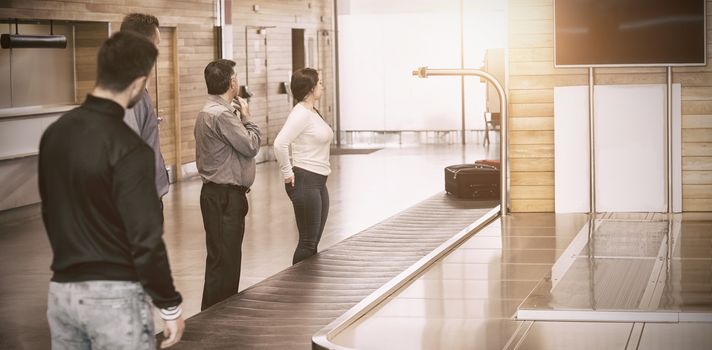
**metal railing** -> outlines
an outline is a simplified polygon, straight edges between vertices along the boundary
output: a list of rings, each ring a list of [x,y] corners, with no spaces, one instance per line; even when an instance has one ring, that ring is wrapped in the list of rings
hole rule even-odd
[[[484,71],[476,69],[433,69],[426,67],[420,67],[412,73],[421,78],[426,78],[432,76],[478,76],[493,84],[497,90],[500,99],[501,121],[500,132],[501,136],[500,141],[501,173],[500,172],[501,210],[501,215],[506,216],[510,207],[509,198],[508,173],[508,145],[509,141],[508,136],[508,105],[506,93],[500,82],[492,75]]]

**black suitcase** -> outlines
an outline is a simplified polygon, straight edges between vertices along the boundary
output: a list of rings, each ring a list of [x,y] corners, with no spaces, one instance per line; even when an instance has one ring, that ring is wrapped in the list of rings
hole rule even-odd
[[[475,164],[460,164],[458,165],[452,165],[445,168],[445,191],[459,198],[490,200],[495,200],[500,198],[500,170],[492,166]]]

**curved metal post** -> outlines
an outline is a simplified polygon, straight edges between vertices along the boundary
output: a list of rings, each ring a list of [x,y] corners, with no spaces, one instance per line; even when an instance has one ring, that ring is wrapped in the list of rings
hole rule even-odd
[[[500,131],[501,135],[500,144],[501,170],[500,186],[501,194],[501,215],[506,217],[509,207],[508,165],[508,120],[507,109],[508,105],[506,93],[500,82],[492,75],[484,71],[476,69],[433,69],[426,67],[421,67],[413,71],[413,75],[423,78],[431,76],[478,76],[485,79],[494,85],[497,90],[500,99],[501,117],[501,122]]]

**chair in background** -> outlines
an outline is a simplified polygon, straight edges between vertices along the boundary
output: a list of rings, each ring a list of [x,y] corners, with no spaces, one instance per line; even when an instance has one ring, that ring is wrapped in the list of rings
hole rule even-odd
[[[484,112],[485,124],[485,134],[483,142],[483,146],[490,143],[489,134],[490,131],[495,131],[499,132],[501,124],[501,113],[497,112],[491,113],[493,112]]]

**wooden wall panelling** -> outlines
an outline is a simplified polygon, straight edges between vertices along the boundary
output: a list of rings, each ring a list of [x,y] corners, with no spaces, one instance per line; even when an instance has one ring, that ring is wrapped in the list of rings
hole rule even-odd
[[[707,212],[712,211],[712,199],[694,199],[686,198],[684,190],[683,193],[683,210],[687,212]]]
[[[213,24],[214,18],[212,17],[203,18],[199,21],[184,23],[177,25],[177,35],[176,40],[178,69],[180,73],[178,80],[180,103],[179,107],[180,119],[180,125],[175,127],[180,129],[180,133],[176,132],[176,143],[181,145],[177,152],[180,156],[180,163],[184,164],[195,161],[195,142],[193,132],[196,117],[207,99],[207,90],[204,79],[203,70],[207,64],[217,58],[216,35]],[[212,3],[200,5],[212,8]]]
[[[291,72],[292,55],[291,54],[291,28],[279,27],[268,30],[267,54],[268,58],[267,67],[268,70],[267,93],[269,101],[267,107],[269,114],[269,129],[265,140],[268,144],[272,143],[284,122],[291,108],[289,97],[286,93],[282,94],[279,91],[280,82],[288,82]]]
[[[527,90],[511,90],[509,93],[509,100],[511,104],[536,103],[548,103],[553,100],[553,89],[529,89]]]
[[[677,73],[677,69],[674,69],[673,79],[675,83],[680,83],[684,87],[709,87],[712,80],[712,72],[706,72],[702,71],[698,72],[694,72],[688,71]],[[708,62],[710,59],[708,56]]]
[[[536,200],[554,200],[554,190],[553,186],[545,186],[541,185],[529,186],[511,185],[511,199]]]
[[[523,117],[511,118],[510,123],[510,128],[518,130],[554,130],[554,119],[549,115],[541,117]]]
[[[162,26],[178,28],[180,34],[176,41],[177,52],[180,71],[178,91],[167,91],[159,90],[159,94],[172,97],[179,102],[163,108],[173,108],[180,116],[180,133],[174,133],[177,140],[172,144],[181,143],[180,152],[173,146],[163,143],[168,155],[181,153],[180,164],[194,161],[195,156],[193,134],[194,119],[206,100],[206,90],[202,70],[211,61],[216,57],[214,0],[151,0],[137,1],[93,0],[51,1],[27,0],[21,1],[3,2],[0,6],[4,16],[23,19],[46,19],[88,22],[101,22],[106,34],[98,35],[87,27],[89,23],[82,23],[78,31],[77,66],[77,99],[81,101],[94,84],[96,51],[103,39],[108,36],[107,23],[111,23],[112,30],[118,30],[118,25],[126,13],[137,12],[149,13],[157,16]],[[170,76],[169,68],[163,68],[159,67],[159,74]],[[175,97],[179,92],[180,98]],[[175,149],[172,153],[170,147]]]
[[[167,165],[175,164],[175,134],[173,128],[175,121],[173,115],[175,110],[176,100],[173,89],[174,84],[174,80],[172,72],[173,68],[172,58],[174,49],[173,45],[173,37],[174,33],[172,28],[160,27],[161,35],[161,41],[159,45],[159,54],[155,68],[148,82],[148,89],[158,117],[162,120],[159,124],[160,148],[165,161]]]
[[[586,68],[553,68],[553,0],[509,0],[509,75],[511,159],[512,211],[554,211],[553,198],[547,198],[553,188],[553,135],[546,134],[553,131],[553,88],[559,86],[588,85],[588,73]],[[712,64],[704,67],[673,67],[673,81],[682,85],[683,211],[712,211],[712,193],[709,188],[712,184]],[[666,82],[666,72],[664,68],[596,68],[594,77],[596,85],[615,84],[662,84]],[[708,29],[708,62],[712,56],[711,34]],[[708,19],[712,13],[712,1],[707,0]]]
[[[508,69],[510,105],[510,136],[511,203],[513,212],[542,212],[553,211],[554,203],[554,172],[553,87],[558,86],[582,85],[587,83],[586,69],[555,69],[553,65],[553,9],[551,1],[535,0],[511,0],[510,5],[509,24],[509,58]]]
[[[172,163],[174,167],[174,178],[176,181],[180,181],[182,177],[182,170],[180,161],[182,158],[181,110],[181,103],[175,103],[172,117],[173,123],[173,133],[174,137],[173,142],[174,155]],[[174,81],[173,89],[174,101],[181,101],[180,85],[180,63],[178,57],[178,41],[179,31],[177,27],[173,29],[173,34],[171,43],[172,47],[171,56],[172,68],[172,73]]]
[[[263,145],[270,145],[283,125],[292,107],[288,95],[279,93],[280,83],[288,81],[292,68],[292,41],[291,32],[293,28],[305,29],[305,34],[310,33],[315,40],[315,59],[319,66],[315,68],[322,72],[326,91],[333,90],[333,78],[330,73],[331,48],[322,45],[317,34],[322,31],[331,31],[331,1],[319,0],[308,2],[300,0],[261,0],[248,3],[242,2],[233,2],[233,56],[238,65],[238,80],[245,81],[245,28],[253,26],[273,27],[266,29],[267,41],[266,59],[268,64],[264,69],[266,77],[256,75],[257,70],[254,64],[252,51],[254,43],[248,43],[249,61],[247,68],[251,86],[256,98],[251,101],[251,111],[258,116],[258,124],[263,130]],[[258,76],[262,79],[260,84],[252,79]],[[259,11],[253,11],[253,5],[259,5]],[[323,105],[329,97],[325,95],[321,102]],[[248,41],[252,40],[252,34],[247,33],[250,37]],[[322,112],[330,108],[322,107]]]
[[[683,185],[703,184],[707,184],[712,183],[712,171],[696,170],[688,170],[683,172]]]
[[[523,173],[522,176],[526,176],[527,173],[532,172],[553,172],[554,166],[554,159],[546,157],[540,158],[522,158],[524,157],[516,158],[512,157],[510,160],[510,170],[512,173],[517,172]]]
[[[686,86],[682,88],[683,101],[709,101],[709,97],[712,96],[712,87],[708,86],[702,86],[698,87],[690,86]]]
[[[528,172],[524,173],[520,172],[511,172],[511,186],[549,186],[554,185],[554,178],[552,172]]]
[[[318,41],[319,39],[321,70],[322,78],[324,82],[334,82],[335,78],[333,66],[333,39],[334,35],[333,31],[323,30],[319,32]],[[334,120],[335,116],[335,111],[334,100],[335,96],[334,92],[334,88],[333,84],[331,89],[325,89],[321,100],[322,104],[322,114],[329,125],[335,130],[336,125]]]
[[[520,33],[517,35],[509,35],[509,45],[510,49],[525,48],[534,48],[549,49],[553,50],[553,33],[551,34],[530,34]],[[513,62],[512,57],[510,57],[510,62]],[[510,20],[510,26],[514,24]],[[552,52],[552,63],[553,61],[553,51]]]
[[[530,144],[523,145],[513,144],[510,145],[510,157],[531,159],[544,158],[550,158],[554,157],[554,146],[547,142],[547,143],[538,145]]]
[[[712,115],[683,115],[682,120],[682,128],[712,128]]]
[[[516,116],[521,118],[540,117],[553,117],[554,106],[553,102],[543,102],[539,103],[513,103],[510,111],[511,115]]]
[[[706,156],[712,152],[712,143],[708,142],[687,142],[682,144],[682,156]]]
[[[707,67],[695,67],[673,68],[673,81],[682,84],[682,179],[683,211],[712,211],[712,70],[710,63],[712,57],[712,37],[710,33],[710,20],[712,13],[712,1],[707,0]]]
[[[267,52],[267,40],[270,30],[260,31],[254,28],[247,28],[247,50],[249,58],[243,65],[249,73],[249,81],[246,77],[245,84],[249,85],[254,96],[250,100],[250,109],[252,116],[252,120],[259,126],[262,131],[262,144],[266,145],[269,140],[268,109],[267,104],[269,100],[268,91],[268,79]]]
[[[511,204],[511,208],[512,212],[554,212],[554,203],[553,199],[532,199],[518,198],[516,199],[512,199]]]
[[[96,63],[98,50],[101,45],[109,36],[109,29],[107,23],[78,22],[74,24],[75,30],[75,62],[76,82],[75,86],[76,104],[81,104],[85,99],[87,94],[92,91],[95,84],[97,64]]]

